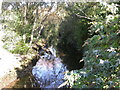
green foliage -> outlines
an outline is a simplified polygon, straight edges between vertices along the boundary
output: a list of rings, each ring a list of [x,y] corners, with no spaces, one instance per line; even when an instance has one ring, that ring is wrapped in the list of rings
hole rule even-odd
[[[27,35],[28,36],[24,39],[26,39],[25,41],[27,40],[28,43],[29,41],[30,35],[31,31],[30,33],[31,29],[31,25],[27,24],[28,25],[24,25],[24,23],[21,19],[22,17],[20,16],[22,16],[20,12],[16,11],[12,11],[10,12],[6,11],[2,14],[4,15],[5,13],[4,21],[3,25],[5,26],[4,30],[6,34],[5,35],[3,39],[4,44],[5,42],[4,48],[10,51],[10,52],[23,55],[24,53],[24,55],[28,53],[27,52],[29,48],[24,41],[22,38],[23,38],[23,35]],[[6,18],[6,17],[10,17],[11,18]]]
[[[3,47],[8,50],[9,50],[9,51],[14,49],[17,42],[21,40],[21,38],[18,34],[13,31],[5,30],[4,33],[4,37],[3,35],[2,41],[4,42],[4,46]]]
[[[117,15],[117,11],[108,11],[112,13],[113,14],[107,14],[107,10],[111,5],[111,9],[113,4],[107,4],[108,7],[103,6],[103,8],[106,8],[106,10],[104,13],[107,15],[103,17],[102,21],[101,18],[98,14],[97,19],[94,19],[96,20],[91,22],[92,24],[91,28],[89,30],[91,37],[86,40],[85,43],[86,43],[84,49],[84,57],[82,58],[85,62],[85,66],[83,69],[77,70],[69,72],[71,74],[67,75],[66,76],[66,80],[68,80],[70,84],[71,87],[78,88],[120,88],[120,79],[119,81],[120,75],[120,41],[119,36],[120,38],[119,27],[120,29],[119,23],[120,25],[119,18],[120,18],[118,13]],[[75,83],[71,82],[71,80],[72,77],[74,82]],[[104,11],[103,10],[102,11],[99,7],[100,12]],[[67,78],[69,77],[67,76],[71,76],[71,78]],[[74,77],[73,75],[74,73]]]
[[[25,44],[27,43],[24,43],[21,37],[13,31],[7,30],[5,33],[5,34],[2,40],[4,42],[4,46],[3,47],[9,51],[13,53],[18,54],[24,55],[27,54],[29,47]]]
[[[52,6],[47,6],[44,8],[40,6],[42,6],[45,4],[41,5],[39,4],[41,3],[27,3],[23,5],[20,5],[20,3],[12,3],[10,4],[15,4],[15,8],[14,6],[12,10],[6,10],[3,12],[4,22],[5,23],[3,23],[5,27],[4,29],[7,31],[15,32],[18,36],[19,35],[23,44],[23,45],[21,45],[13,44],[14,48],[10,49],[13,53],[19,53],[19,51],[22,55],[23,48],[24,44],[26,44],[32,45],[35,42],[39,41],[39,39],[45,39],[47,41],[48,45],[52,45],[56,46],[58,41],[58,32],[59,25],[62,20],[63,19],[66,12],[65,11],[62,7],[57,8],[56,11],[52,12],[49,11]],[[4,47],[9,50],[9,49],[6,47],[10,45],[9,44]],[[12,44],[14,42],[10,42],[8,39],[8,43],[9,42]],[[18,41],[20,44],[20,41],[19,40],[15,42],[17,43]],[[20,51],[20,47],[19,49],[20,46],[22,50]],[[56,13],[60,13],[59,15]],[[7,36],[8,38],[10,37],[8,36]],[[14,38],[13,41],[15,41]],[[15,38],[14,35],[13,37]],[[26,54],[26,49],[25,52]]]
[[[34,25],[29,24],[25,24],[23,19],[22,21],[22,19],[23,17],[21,12],[17,11],[12,11],[10,12],[6,11],[2,14],[5,14],[5,17],[11,17],[9,18],[5,18],[4,21],[6,21],[2,24],[5,24],[3,25],[7,27],[3,29],[8,30],[9,30],[13,31],[19,35],[20,37],[21,35],[21,39],[23,35],[26,35],[27,36],[25,41],[28,43],[29,43],[30,39],[31,32],[32,30],[32,26]]]
[[[10,50],[11,52],[17,54],[26,55],[29,49],[29,47],[22,41],[18,41],[20,42],[16,43],[16,47],[12,50]]]
[[[77,51],[81,51],[84,46],[83,58],[82,58],[85,62],[85,67],[79,70],[73,70],[67,73],[66,72],[65,78],[70,86],[72,89],[72,87],[77,88],[111,88],[113,87],[118,88],[120,84],[120,51],[120,29],[119,31],[120,25],[120,13],[119,9],[115,3],[107,3],[103,2],[99,3],[94,2],[96,3],[90,2],[92,3],[73,3],[68,5],[68,8],[66,8],[67,13],[67,17],[63,12],[66,10],[62,9],[61,10],[61,11],[58,9],[54,12],[50,14],[50,12],[46,18],[44,17],[47,15],[42,15],[42,10],[37,17],[33,12],[38,9],[35,9],[34,4],[29,4],[28,8],[26,3],[27,10],[26,11],[26,17],[22,14],[25,14],[24,9],[26,7],[21,7],[18,12],[13,10],[11,11],[6,11],[5,13],[4,26],[6,26],[6,30],[8,30],[16,32],[17,33],[13,35],[13,37],[8,36],[12,34],[10,32],[7,37],[4,38],[4,41],[10,41],[6,44],[5,48],[9,49],[12,53],[27,54],[29,48],[27,44],[28,42],[29,44],[32,34],[33,36],[33,40],[40,39],[42,38],[46,40],[49,45],[55,45],[53,46],[59,45],[57,46],[61,48],[65,55],[70,54],[66,56],[69,56],[78,60],[79,60],[82,55]],[[15,47],[11,49],[7,48],[10,44],[14,43]],[[64,16],[66,16],[65,21],[61,22],[63,20]],[[75,54],[78,54],[79,57],[74,57]],[[19,40],[14,37],[18,37],[16,36],[20,37]],[[38,39],[37,36],[40,34],[41,35]],[[26,38],[22,39],[25,34]],[[61,16],[57,15],[60,13]],[[75,62],[74,60],[71,62]],[[74,55],[73,53],[70,52],[74,52]],[[69,60],[68,57],[67,60]],[[32,33],[33,30],[33,35]],[[40,33],[38,32],[41,31]]]
[[[81,19],[75,16],[75,14],[71,13],[71,16],[70,14],[67,18],[66,16],[65,22],[64,20],[61,24],[61,27],[59,29],[59,36],[60,34],[59,39],[59,44],[58,44],[61,48],[62,50],[63,48],[63,52],[68,52],[69,49],[70,51],[70,48],[75,48],[73,49],[79,50],[81,49],[84,42],[88,37],[88,27],[91,26],[87,23],[90,22],[84,19]]]
[[[41,38],[43,38],[47,41],[48,45],[54,45],[52,46],[56,47],[59,41],[59,36],[60,28],[59,30],[61,22],[65,19],[64,18],[67,14],[67,13],[62,6],[62,9],[61,7],[57,7],[59,8],[54,12],[49,15],[44,23],[44,27],[45,26],[43,30],[42,29]],[[60,15],[57,15],[57,13],[60,13]]]

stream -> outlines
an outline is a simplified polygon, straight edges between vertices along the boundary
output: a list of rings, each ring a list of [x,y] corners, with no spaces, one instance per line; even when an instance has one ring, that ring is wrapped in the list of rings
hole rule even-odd
[[[64,77],[66,71],[70,70],[74,70],[82,67],[84,65],[82,64],[78,64],[78,62],[73,60],[79,59],[77,58],[80,58],[75,55],[79,54],[78,55],[81,53],[74,53],[76,52],[66,55],[60,55],[63,57],[57,57],[56,52],[56,51],[52,46],[47,48],[46,47],[47,51],[43,50],[44,49],[40,50],[39,51],[39,58],[38,60],[34,60],[33,59],[34,63],[31,67],[32,68],[27,71],[31,73],[27,73],[29,74],[23,76],[18,80],[15,81],[12,87],[13,88],[58,88],[61,84],[65,82]],[[65,86],[59,88],[65,88],[70,86],[63,85]],[[12,88],[10,87],[8,86],[7,88]],[[72,61],[69,61],[70,60]]]

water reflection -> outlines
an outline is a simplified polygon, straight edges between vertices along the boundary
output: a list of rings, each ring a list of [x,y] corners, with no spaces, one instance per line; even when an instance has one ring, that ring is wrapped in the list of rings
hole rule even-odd
[[[65,65],[66,65],[68,70],[77,70],[83,68],[84,64],[84,61],[80,62],[81,58],[82,60],[83,53],[82,49],[78,50],[74,45],[67,44],[63,44],[62,43],[58,44],[58,49],[60,57]]]

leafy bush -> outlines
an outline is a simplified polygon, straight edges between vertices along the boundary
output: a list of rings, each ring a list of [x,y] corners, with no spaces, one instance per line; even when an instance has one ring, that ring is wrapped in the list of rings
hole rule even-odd
[[[69,83],[72,88],[120,88],[120,45],[120,41],[119,37],[120,33],[119,30],[120,26],[119,25],[120,23],[119,18],[120,18],[119,14],[109,11],[113,14],[109,15],[111,16],[107,15],[101,21],[100,17],[96,17],[99,19],[91,23],[94,23],[91,27],[90,31],[89,29],[90,34],[97,33],[92,36],[92,37],[87,39],[85,42],[85,48],[84,57],[82,58],[85,62],[85,65],[83,69],[71,71],[66,74],[65,78]],[[108,4],[107,6],[111,5],[111,8],[113,4]],[[109,8],[108,6],[106,9]],[[72,78],[72,82],[71,80]]]
[[[71,13],[70,15],[66,17],[66,18],[61,24],[59,30],[59,38],[58,47],[60,47],[64,53],[69,52],[71,52],[70,50],[72,49],[70,48],[77,50],[75,51],[80,50],[82,50],[82,45],[84,42],[88,37],[88,32],[87,28],[88,29],[90,25],[87,20],[78,18],[74,13]]]
[[[26,55],[29,49],[29,48],[23,41],[19,41],[16,45],[15,49],[11,50],[9,50],[13,53],[24,55]]]
[[[9,50],[9,51],[14,49],[17,42],[21,40],[21,37],[13,31],[7,30],[5,32],[4,30],[4,35],[2,39],[3,43],[4,41],[4,46],[3,47],[8,50]]]

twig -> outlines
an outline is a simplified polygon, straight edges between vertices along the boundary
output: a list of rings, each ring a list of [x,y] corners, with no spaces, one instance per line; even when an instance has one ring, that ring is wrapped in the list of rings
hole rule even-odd
[[[66,85],[67,85],[68,81],[65,81],[65,82],[61,84],[58,88],[60,88]]]
[[[83,16],[76,14],[75,14],[77,17],[89,20],[89,21],[93,21],[95,20],[91,20],[93,19],[85,16]]]

